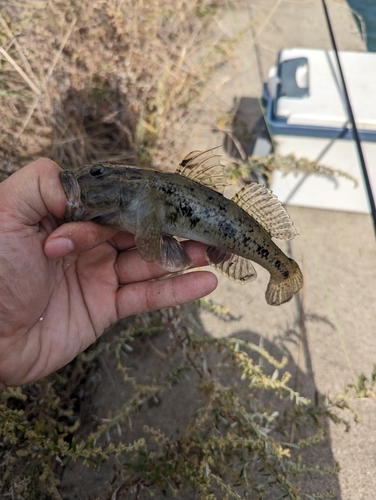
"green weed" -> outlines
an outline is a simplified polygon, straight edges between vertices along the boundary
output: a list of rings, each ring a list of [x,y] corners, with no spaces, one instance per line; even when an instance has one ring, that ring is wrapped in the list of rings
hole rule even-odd
[[[307,498],[317,492],[314,480],[307,491],[300,489],[299,476],[335,474],[339,467],[335,463],[321,468],[305,462],[305,451],[320,442],[326,433],[327,420],[347,425],[334,409],[348,407],[345,401],[316,400],[312,402],[300,395],[289,386],[290,375],[286,368],[287,358],[275,359],[264,349],[248,341],[232,338],[216,339],[203,335],[192,315],[192,306],[185,306],[135,318],[113,335],[105,336],[96,346],[80,356],[67,367],[37,383],[16,389],[8,389],[0,394],[1,484],[2,492],[13,492],[16,498],[60,498],[59,479],[62,470],[69,462],[78,461],[86,466],[98,468],[111,457],[115,466],[111,486],[102,499],[116,490],[118,499],[138,491],[138,498],[148,498],[154,493],[167,491],[176,496],[189,487],[197,492],[200,498],[270,498]],[[91,397],[92,379],[106,351],[114,357],[128,396],[115,413],[90,425],[90,433],[82,433],[80,425],[80,407],[84,398]],[[169,435],[149,425],[143,425],[128,442],[120,439],[132,423],[166,398],[173,387],[180,387],[188,379],[194,389],[197,406],[187,403],[187,428]],[[149,375],[131,376],[132,356],[145,345],[147,339],[154,342],[167,331],[170,339],[159,353],[163,359]],[[292,424],[297,428],[294,442],[287,437]]]

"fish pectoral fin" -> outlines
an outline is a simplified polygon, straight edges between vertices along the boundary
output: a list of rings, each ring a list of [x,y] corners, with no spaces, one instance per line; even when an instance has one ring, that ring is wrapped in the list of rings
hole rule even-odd
[[[152,225],[143,230],[138,230],[135,236],[135,242],[138,250],[141,256],[145,261],[150,262],[156,262],[159,257],[161,251],[162,243],[161,232],[161,228],[156,227]]]
[[[206,251],[206,258],[209,264],[221,273],[236,282],[243,284],[250,282],[256,279],[257,273],[250,260],[221,249],[215,247],[209,246]]]
[[[219,159],[221,155],[216,155],[212,152],[217,148],[213,148],[204,152],[202,151],[196,150],[189,153],[182,161],[176,172],[182,175],[217,191],[223,193],[224,189],[227,185],[226,176],[224,172],[224,168]]]
[[[162,246],[160,254],[157,259],[156,262],[158,265],[170,272],[176,272],[185,270],[191,267],[192,263],[191,259],[185,251],[177,240],[173,237],[169,235],[162,235]]]
[[[271,236],[279,239],[290,240],[296,236],[297,232],[290,217],[287,213],[283,206],[274,193],[264,185],[255,182],[243,187],[238,193],[233,196],[232,200],[241,208],[255,219]]]
[[[148,262],[155,262],[159,257],[162,247],[162,227],[161,223],[162,217],[160,205],[156,199],[151,194],[148,190],[141,194],[137,208],[135,243],[142,258]]]

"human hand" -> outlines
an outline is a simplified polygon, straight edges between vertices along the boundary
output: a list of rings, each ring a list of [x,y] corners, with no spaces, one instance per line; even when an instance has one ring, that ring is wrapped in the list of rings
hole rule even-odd
[[[37,380],[65,365],[97,339],[104,330],[119,319],[139,313],[179,304],[202,297],[215,289],[218,280],[211,272],[199,271],[156,281],[149,280],[166,275],[165,271],[156,265],[145,262],[134,247],[134,235],[103,227],[91,222],[75,222],[63,224],[66,199],[59,177],[60,167],[49,159],[39,159],[18,171],[0,184],[0,389]],[[195,266],[207,265],[204,255],[205,246],[196,242],[189,241],[183,243]]]

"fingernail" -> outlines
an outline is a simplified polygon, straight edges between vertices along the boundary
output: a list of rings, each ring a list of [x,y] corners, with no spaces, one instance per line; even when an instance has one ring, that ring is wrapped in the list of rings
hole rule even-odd
[[[64,237],[59,237],[48,242],[45,246],[45,251],[49,257],[56,258],[64,256],[70,253],[74,250],[74,246],[73,242],[69,239]]]

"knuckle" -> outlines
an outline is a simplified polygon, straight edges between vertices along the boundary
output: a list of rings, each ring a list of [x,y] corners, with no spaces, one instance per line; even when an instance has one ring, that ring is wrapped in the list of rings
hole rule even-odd
[[[148,287],[146,288],[145,299],[145,305],[146,311],[153,311],[161,307],[160,304],[161,295],[160,284],[157,282],[150,282]]]

